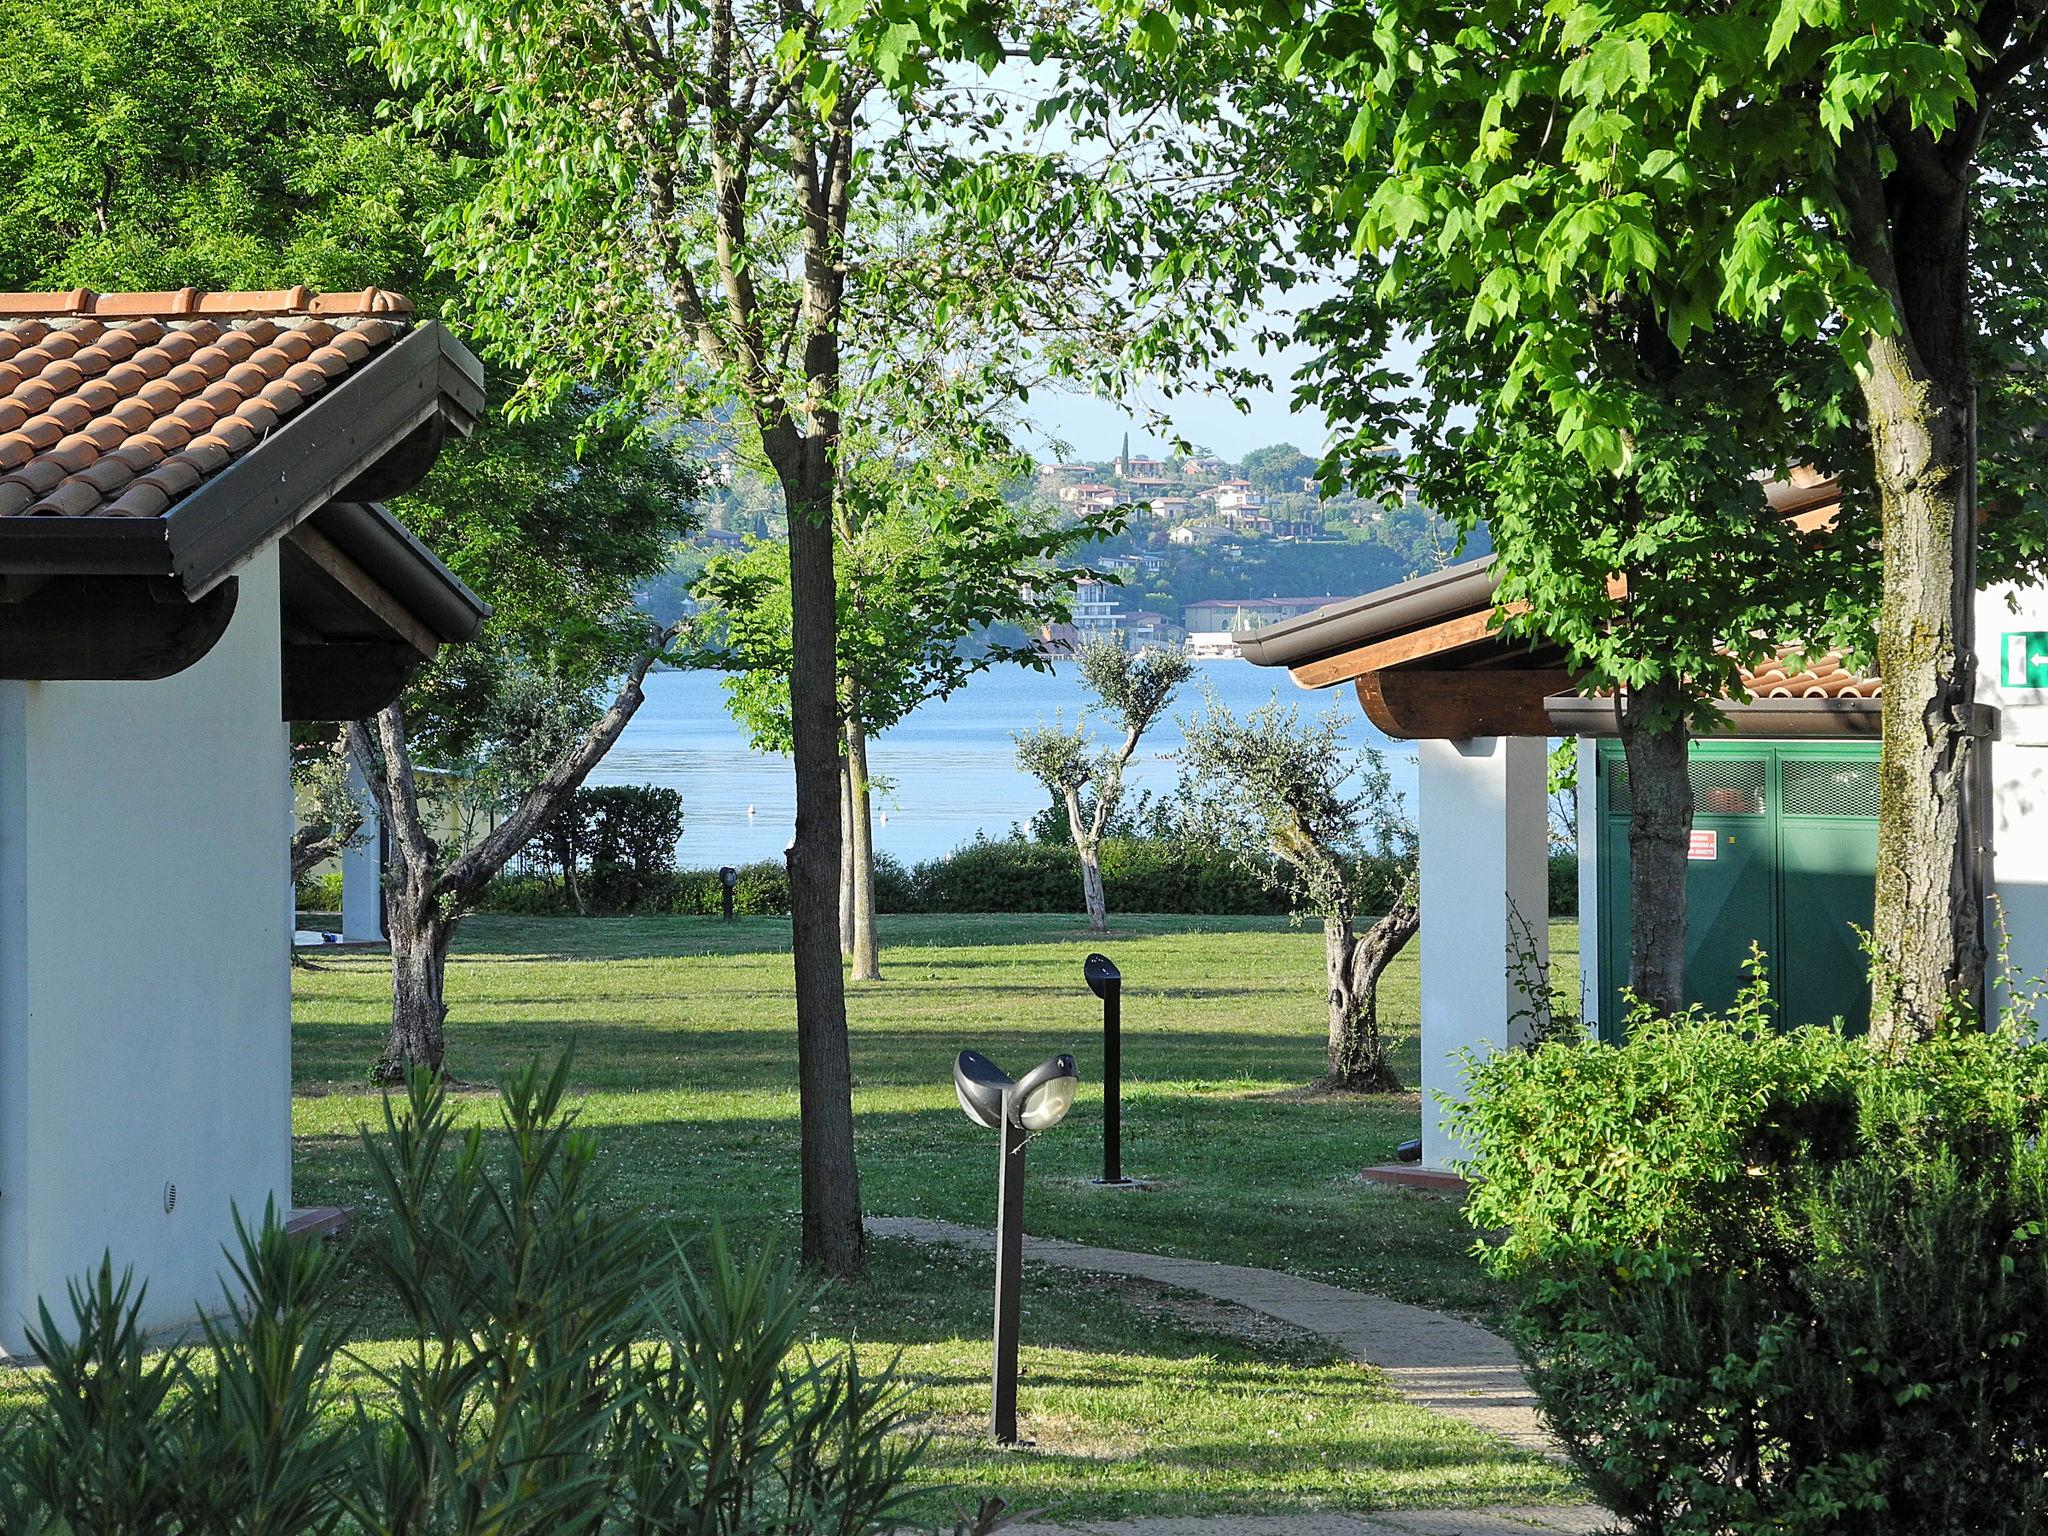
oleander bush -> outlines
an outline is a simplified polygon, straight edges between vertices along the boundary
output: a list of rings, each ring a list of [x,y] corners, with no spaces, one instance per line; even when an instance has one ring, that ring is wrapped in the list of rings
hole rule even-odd
[[[707,1263],[694,1268],[641,1208],[609,1198],[596,1142],[565,1109],[566,1063],[549,1072],[533,1066],[504,1087],[499,1135],[457,1127],[441,1086],[420,1074],[365,1142],[380,1190],[370,1255],[404,1318],[409,1342],[353,1403],[334,1381],[343,1336],[334,1258],[319,1245],[286,1239],[274,1212],[242,1236],[223,1314],[196,1345],[153,1351],[137,1326],[141,1294],[108,1263],[73,1291],[66,1321],[44,1309],[31,1340],[47,1368],[32,1377],[36,1398],[0,1429],[0,1530],[18,1536],[306,1536],[340,1530],[371,1535],[694,1532],[707,1536],[848,1536],[895,1529],[923,1438],[906,1423],[903,1389],[888,1375],[863,1372],[849,1353],[815,1358],[805,1346],[809,1295],[787,1262],[735,1258],[714,1233]]]
[[[2040,1143],[2048,1102],[2048,1051],[2023,1027],[1960,1031],[1884,1051],[1830,1027],[1777,1030],[1760,981],[1724,1016],[1636,1017],[1625,1046],[1559,1040],[1471,1064],[1472,1099],[1457,1117],[1477,1182],[1468,1207],[1489,1266],[1517,1290],[1517,1342],[1539,1401],[1590,1491],[1631,1531],[1648,1536],[1932,1536],[2048,1530],[2048,1151]]]

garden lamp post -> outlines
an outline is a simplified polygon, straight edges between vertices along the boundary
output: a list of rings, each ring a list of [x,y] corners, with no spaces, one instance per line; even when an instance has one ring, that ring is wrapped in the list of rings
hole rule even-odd
[[[722,919],[730,923],[735,917],[735,890],[737,882],[737,869],[732,866],[722,866],[719,871],[722,890]]]
[[[1070,1110],[1079,1081],[1072,1055],[1053,1056],[1015,1081],[981,1053],[966,1050],[955,1057],[954,1080],[961,1108],[976,1124],[999,1131],[999,1201],[996,1240],[996,1279],[991,1433],[999,1446],[1017,1443],[1016,1399],[1021,1280],[1022,1208],[1026,1145],[1030,1134],[1056,1126]]]
[[[1121,1017],[1120,1003],[1121,979],[1119,968],[1103,954],[1091,953],[1084,962],[1084,976],[1091,990],[1103,1003],[1103,1169],[1096,1185],[1117,1188],[1132,1188],[1136,1182],[1124,1176],[1121,1167],[1120,1039]]]

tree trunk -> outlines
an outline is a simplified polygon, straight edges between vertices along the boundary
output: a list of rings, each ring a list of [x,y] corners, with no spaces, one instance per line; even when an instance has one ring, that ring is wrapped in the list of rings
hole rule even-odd
[[[456,925],[427,913],[415,887],[395,891],[388,905],[388,930],[392,963],[392,1025],[386,1048],[373,1073],[378,1082],[401,1083],[412,1070],[423,1069],[437,1076],[444,1071],[444,1028],[447,1015],[444,993],[446,962]]]
[[[791,706],[796,786],[796,827],[790,869],[800,1103],[803,1261],[837,1278],[858,1275],[864,1262],[864,1240],[853,1132],[850,1056],[838,931],[841,844],[839,707],[837,698],[836,601],[831,473],[826,442],[808,438],[796,456],[806,462],[803,472],[781,475],[788,515],[792,626]]]
[[[839,916],[839,940],[842,956],[851,957],[854,952],[854,908],[855,898],[854,863],[854,844],[851,836],[843,836],[841,842]],[[842,826],[850,828],[853,820],[853,772],[850,760],[842,760],[840,785]]]
[[[1070,786],[1065,789],[1064,798],[1070,829],[1081,867],[1082,884],[1088,928],[1092,933],[1108,932],[1106,899],[1099,861],[1099,838],[1083,817],[1078,791]]]
[[[1926,133],[1915,132],[1887,158],[1873,135],[1844,146],[1858,157],[1843,184],[1852,252],[1892,302],[1899,324],[1893,335],[1871,337],[1857,375],[1869,423],[1881,514],[1882,583],[1876,660],[1884,681],[1871,1035],[1878,1044],[1932,1032],[1957,1002],[1981,1007],[1985,962],[1982,873],[1969,785],[1982,744],[1974,737],[1975,457],[1969,290],[1970,174],[1947,162]]]
[[[1099,847],[1093,840],[1078,846],[1088,930],[1094,933],[1108,933],[1106,899],[1099,859]]]
[[[1972,469],[1967,403],[1917,373],[1905,346],[1891,338],[1873,341],[1861,382],[1870,420],[1882,509],[1882,589],[1877,662],[1884,680],[1875,920],[1872,1039],[1883,1041],[1927,1034],[1955,1002],[1979,1000],[1985,966],[1982,897],[1965,814],[1966,787],[1980,743],[1970,733],[1976,683],[1970,600],[1975,585],[1965,486]]]
[[[1321,1086],[1364,1092],[1399,1092],[1402,1085],[1387,1059],[1377,1017],[1377,986],[1386,969],[1419,929],[1419,911],[1411,892],[1404,892],[1390,912],[1376,921],[1362,937],[1356,934],[1349,913],[1327,914],[1324,921],[1329,1018],[1326,1070]]]
[[[849,719],[846,728],[847,758],[851,807],[847,840],[851,853],[852,980],[871,981],[880,980],[878,932],[875,909],[875,874],[871,787],[869,779],[866,732],[857,719]]]
[[[1629,829],[1630,962],[1628,986],[1637,999],[1664,1015],[1678,1011],[1686,1002],[1686,884],[1694,806],[1689,771],[1688,737],[1678,678],[1665,678],[1626,691],[1617,702],[1617,716],[1628,769],[1632,811]]]

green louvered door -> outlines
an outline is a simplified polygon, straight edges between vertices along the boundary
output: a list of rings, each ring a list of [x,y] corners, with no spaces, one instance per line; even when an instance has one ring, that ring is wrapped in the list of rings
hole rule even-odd
[[[1874,886],[1876,750],[1873,743],[1702,742],[1690,749],[1695,828],[1688,874],[1688,990],[1694,1001],[1724,1009],[1742,983],[1752,944],[1765,951],[1767,974],[1786,1020],[1810,1023],[1840,1017],[1858,1029],[1867,1022],[1866,980],[1856,929],[1870,924]],[[1628,834],[1631,801],[1620,744],[1607,741],[1598,754],[1599,962],[1602,1034],[1618,1039],[1629,953]]]

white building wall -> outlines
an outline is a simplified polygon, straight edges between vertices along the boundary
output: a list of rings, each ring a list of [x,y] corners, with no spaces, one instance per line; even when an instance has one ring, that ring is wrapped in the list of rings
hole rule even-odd
[[[1422,1164],[1431,1169],[1449,1169],[1466,1154],[1447,1125],[1447,1105],[1465,1098],[1463,1052],[1480,1056],[1522,1041],[1531,1021],[1523,980],[1535,981],[1522,956],[1541,968],[1548,960],[1547,860],[1549,823],[1547,742],[1541,738],[1485,738],[1471,741],[1418,740],[1418,818],[1420,841],[1422,1104]]]
[[[1598,785],[1599,762],[1597,738],[1576,738],[1578,856],[1577,881],[1581,1018],[1589,1032],[1598,1035],[1601,993],[1599,965],[1600,909]]]
[[[380,813],[368,781],[354,755],[349,754],[347,770],[349,790],[364,810],[364,824],[355,842],[340,854],[342,881],[342,938],[348,942],[381,942],[386,938],[383,881],[383,832]]]
[[[2048,631],[2048,590],[1997,587],[1980,595],[1976,612],[1980,700],[2001,709],[2001,737],[1992,747],[1993,809],[1993,883],[1997,900],[1988,923],[1994,974],[1992,1005],[1994,1015],[2004,1010],[2009,990],[2028,995],[2030,984],[2048,976],[2048,689],[2004,687],[2001,662],[2005,637],[2013,632]],[[2015,985],[2009,989],[1998,966],[2001,944]],[[2035,1022],[2048,1029],[2048,1018]]]
[[[232,1240],[232,1207],[256,1222],[267,1200],[290,1204],[289,916],[277,893],[288,884],[289,740],[281,714],[278,560],[273,548],[241,569],[238,608],[224,638],[195,666],[160,682],[0,682],[0,1350],[19,1352],[39,1296],[64,1318],[66,1281],[95,1267],[104,1251],[148,1285],[145,1322],[170,1326],[220,1304],[221,1247]]]

